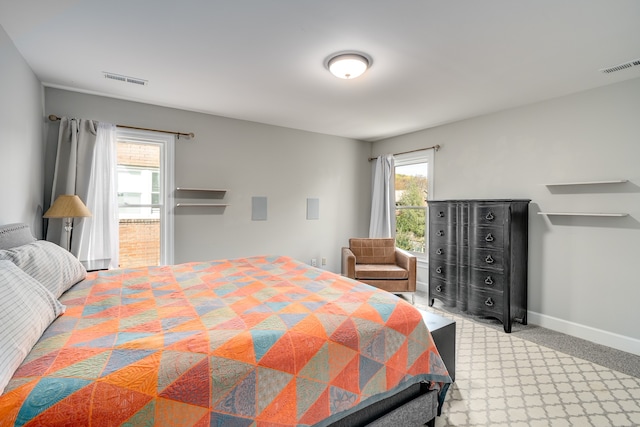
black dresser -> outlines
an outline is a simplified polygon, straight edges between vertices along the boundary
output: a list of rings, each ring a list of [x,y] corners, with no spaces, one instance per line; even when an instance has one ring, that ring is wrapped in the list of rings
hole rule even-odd
[[[512,321],[517,320],[523,324],[527,324],[527,270],[528,248],[528,207],[530,200],[428,200],[429,214],[429,306],[433,305],[435,297],[448,306],[455,306],[460,310],[471,314],[496,318],[503,323],[505,332],[511,332]]]

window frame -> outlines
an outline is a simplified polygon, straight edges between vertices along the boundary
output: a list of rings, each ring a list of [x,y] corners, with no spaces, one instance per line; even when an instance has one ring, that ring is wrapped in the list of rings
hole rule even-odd
[[[427,202],[433,199],[434,183],[434,150],[430,150],[394,155],[394,183],[395,181],[395,167],[404,166],[420,163],[427,163]],[[425,253],[408,251],[422,261],[427,261],[429,248],[428,235],[428,226],[429,220],[428,215],[429,213],[428,206],[425,206]],[[397,231],[397,224],[394,232],[394,236]],[[396,201],[394,191],[394,206]]]
[[[161,229],[160,234],[160,265],[170,265],[174,263],[174,217],[173,208],[174,202],[175,172],[175,135],[149,131],[117,128],[117,141],[129,142],[139,144],[155,144],[160,146],[160,171],[164,171],[161,175],[160,183],[162,196],[159,209]],[[153,208],[157,205],[148,205]]]

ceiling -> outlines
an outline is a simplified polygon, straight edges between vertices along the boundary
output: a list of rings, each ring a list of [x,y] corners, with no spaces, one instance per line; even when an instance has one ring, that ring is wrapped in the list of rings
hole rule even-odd
[[[0,0],[0,23],[43,85],[315,132],[372,141],[639,77],[640,66],[608,74],[598,70],[640,58],[640,0],[481,0],[179,0],[58,0]],[[336,79],[323,65],[331,54],[347,50],[363,51],[373,59],[371,69],[355,80]],[[103,78],[104,71],[148,81],[146,87]]]

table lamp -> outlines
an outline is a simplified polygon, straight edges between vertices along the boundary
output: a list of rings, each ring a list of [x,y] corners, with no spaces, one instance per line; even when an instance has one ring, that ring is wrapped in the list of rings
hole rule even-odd
[[[67,241],[66,249],[70,251],[70,242],[73,218],[80,217],[90,217],[91,213],[85,205],[77,195],[59,195],[56,199],[52,206],[47,210],[43,216],[45,218],[65,218],[65,225],[64,227],[67,234],[66,243]]]

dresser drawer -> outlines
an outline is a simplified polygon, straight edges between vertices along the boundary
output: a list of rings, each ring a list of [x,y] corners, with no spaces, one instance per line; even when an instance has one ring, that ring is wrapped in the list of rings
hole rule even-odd
[[[498,291],[483,290],[474,288],[473,290],[469,292],[469,300],[468,309],[472,314],[490,316],[498,319],[502,321],[503,319],[503,293]]]
[[[439,247],[443,245],[455,245],[457,233],[456,224],[432,224],[429,231],[430,239],[430,245],[435,247]]]
[[[499,249],[503,249],[504,245],[504,231],[503,227],[476,227],[473,231],[472,242],[472,246],[480,248]]]
[[[504,254],[502,251],[486,249],[476,249],[471,251],[471,265],[475,267],[491,269],[502,271],[504,268]]]
[[[456,301],[456,289],[455,285],[447,282],[443,280],[431,279],[429,282],[429,293],[431,298],[437,298],[441,300],[448,305],[454,305]]]
[[[429,250],[429,256],[430,262],[442,263],[443,262],[451,264],[455,264],[457,260],[457,247],[449,245],[442,245],[438,246],[431,246]]]
[[[507,214],[505,206],[501,204],[476,204],[472,206],[471,221],[479,226],[494,225],[502,226],[505,222]]]
[[[433,204],[429,206],[429,218],[430,222],[435,223],[457,223],[457,208],[455,204]]]
[[[449,281],[453,283],[457,280],[457,265],[434,261],[430,263],[429,269],[430,275],[430,279],[438,280],[442,280]]]
[[[505,288],[504,274],[494,271],[472,268],[470,278],[470,285],[474,286],[474,288],[490,290],[503,291]]]

